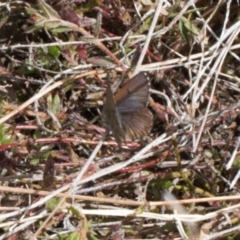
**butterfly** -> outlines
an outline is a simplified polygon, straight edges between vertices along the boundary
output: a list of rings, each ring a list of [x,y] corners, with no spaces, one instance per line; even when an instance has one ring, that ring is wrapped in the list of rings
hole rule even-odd
[[[126,137],[132,138],[140,137],[147,134],[151,130],[153,117],[151,112],[147,107],[149,96],[149,81],[145,74],[141,72],[130,79],[114,94],[113,94],[109,80],[107,80],[107,85],[106,96],[103,107],[103,121],[107,129],[107,133],[111,131],[119,147],[121,147],[122,140],[126,140]]]

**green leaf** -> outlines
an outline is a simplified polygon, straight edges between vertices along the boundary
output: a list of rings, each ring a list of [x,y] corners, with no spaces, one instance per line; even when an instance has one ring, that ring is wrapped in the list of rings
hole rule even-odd
[[[60,104],[61,103],[60,98],[58,94],[56,94],[53,99],[52,108],[53,113],[57,114],[58,113],[59,113],[61,107]]]
[[[51,94],[49,94],[47,98],[48,108],[53,114],[55,114],[59,113],[60,109],[60,98],[58,94],[55,94],[54,96]]]
[[[56,12],[50,6],[46,4],[47,5],[42,4],[45,6],[42,6],[43,15],[42,15],[36,11],[30,8],[26,8],[26,10],[27,14],[31,15],[31,19],[35,22],[34,26],[27,28],[25,32],[28,33],[32,32],[41,28],[45,28],[50,31],[54,33],[70,31],[80,31],[80,30],[77,25],[73,24],[73,23],[62,20]],[[50,11],[48,7],[52,9]]]
[[[63,22],[60,20],[54,19],[50,19],[52,20],[45,21],[44,27],[48,30],[52,30],[50,31],[57,33],[55,32],[60,32],[69,31],[72,29],[69,29],[69,27],[61,23]]]
[[[79,234],[77,232],[73,232],[69,234],[67,238],[64,239],[66,240],[81,240]]]
[[[38,164],[40,160],[37,158],[33,158],[35,159],[31,159],[30,164],[33,165],[37,165]]]
[[[188,33],[188,31],[183,21],[180,19],[179,22],[179,29],[182,36],[186,42],[189,42],[190,40]]]
[[[160,190],[165,190],[172,186],[173,185],[171,181],[165,180],[160,180],[162,181],[156,180],[155,179],[151,181],[151,187],[155,190],[159,191]]]
[[[192,33],[196,35],[200,34],[199,33],[199,29],[194,25],[192,21],[187,20],[186,18],[182,17],[181,19],[183,22],[186,28],[187,29]]]
[[[55,197],[52,198],[46,202],[46,207],[51,211],[52,211],[56,208],[60,201],[60,199],[58,198],[53,198]]]
[[[6,132],[5,126],[4,124],[0,124],[0,144],[9,144],[13,141],[10,139],[6,137],[8,136]]]
[[[72,206],[71,205],[68,209],[71,213],[72,215],[80,218],[82,214],[79,212],[79,210]]]
[[[40,14],[34,9],[30,8],[25,8],[27,14],[31,16],[31,20],[34,21],[35,25],[28,27],[25,31],[26,33],[30,33],[33,32],[33,31],[43,27],[44,25],[45,17],[44,17]]]
[[[136,36],[138,34],[142,34],[143,32],[148,31],[150,27],[152,22],[152,18],[148,17],[150,18],[145,19],[145,20],[142,25],[141,24],[139,28],[137,32],[136,30]]]
[[[54,18],[61,19],[61,18],[57,12],[49,5],[45,2],[41,0],[38,0],[39,6],[43,13],[45,17],[50,18]]]
[[[58,58],[59,58],[59,57],[61,53],[58,47],[56,46],[50,46],[48,49],[49,52],[53,57]]]
[[[187,19],[183,17],[181,17],[179,21],[179,29],[182,35],[186,42],[190,42],[192,35],[197,35],[199,34],[199,30],[198,29],[193,23],[194,22],[192,22]]]

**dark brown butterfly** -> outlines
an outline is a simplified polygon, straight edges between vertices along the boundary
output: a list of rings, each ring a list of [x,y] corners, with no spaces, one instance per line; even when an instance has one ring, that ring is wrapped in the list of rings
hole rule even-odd
[[[149,95],[149,82],[147,78],[144,73],[140,73],[130,79],[113,95],[110,84],[109,80],[107,80],[107,85],[106,98],[104,103],[103,112],[103,120],[106,126],[108,132],[111,130],[116,141],[119,147],[121,147],[122,140],[125,140],[127,136],[131,138],[140,137],[146,134],[151,130],[152,126],[152,114],[147,107]]]

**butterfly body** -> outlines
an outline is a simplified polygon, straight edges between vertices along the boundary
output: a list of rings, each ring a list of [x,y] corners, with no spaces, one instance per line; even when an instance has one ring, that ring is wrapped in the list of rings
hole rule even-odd
[[[149,95],[149,83],[147,77],[142,73],[140,73],[135,76],[129,80],[113,95],[109,81],[107,83],[106,99],[104,105],[103,111],[104,121],[108,131],[111,130],[115,139],[119,146],[121,146],[121,142],[128,137],[133,138],[142,136],[150,131],[152,127],[152,114],[147,107]]]

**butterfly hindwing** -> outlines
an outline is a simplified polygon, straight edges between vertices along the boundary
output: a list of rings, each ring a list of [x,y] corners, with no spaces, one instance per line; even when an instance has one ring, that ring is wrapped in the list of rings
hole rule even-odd
[[[121,115],[123,130],[125,134],[126,135],[133,139],[133,138],[140,137],[147,134],[151,129],[152,127],[152,119],[153,117],[151,112],[146,108],[134,112],[134,114],[127,112],[122,113]]]

